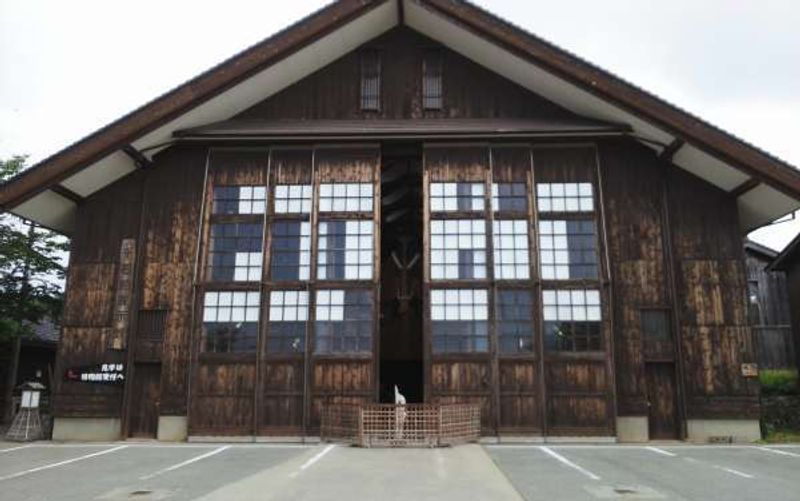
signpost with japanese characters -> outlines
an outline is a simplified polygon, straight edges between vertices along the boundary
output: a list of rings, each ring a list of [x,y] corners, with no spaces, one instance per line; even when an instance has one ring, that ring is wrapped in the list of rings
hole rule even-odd
[[[98,384],[120,385],[124,383],[125,377],[123,363],[103,363],[101,364],[82,366],[70,368],[66,370],[64,377],[66,381],[82,382]]]

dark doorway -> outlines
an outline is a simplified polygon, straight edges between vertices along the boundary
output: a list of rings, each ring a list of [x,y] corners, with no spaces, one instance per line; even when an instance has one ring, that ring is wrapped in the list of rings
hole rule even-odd
[[[676,398],[675,373],[674,363],[646,363],[646,375],[649,410],[649,439],[678,439],[678,428]]]
[[[421,150],[419,144],[398,144],[383,147],[381,182],[381,285],[380,350],[380,398],[382,402],[394,402],[394,384],[409,402],[423,402],[423,353],[421,284],[423,263],[422,248]]]
[[[133,381],[129,418],[129,436],[139,438],[156,438],[159,412],[160,386],[160,376],[161,368],[160,364],[135,364],[134,368]]]

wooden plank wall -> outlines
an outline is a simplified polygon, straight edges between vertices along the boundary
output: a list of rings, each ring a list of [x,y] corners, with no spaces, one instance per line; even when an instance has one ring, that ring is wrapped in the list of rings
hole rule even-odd
[[[669,209],[678,299],[676,306],[680,318],[682,351],[684,360],[687,418],[742,418],[759,419],[758,380],[744,378],[741,373],[741,363],[755,363],[756,359],[747,312],[747,278],[735,198],[676,167],[668,170]]]
[[[491,72],[432,40],[406,28],[397,28],[365,44],[362,48],[377,49],[382,61],[382,99],[379,111],[361,111],[360,106],[360,51],[356,50],[240,114],[235,118],[258,119],[345,119],[374,118],[389,119],[412,118],[546,118],[575,117],[572,113],[496,74]],[[430,48],[441,51],[443,63],[443,107],[439,110],[424,110],[422,103],[421,76],[423,55]]]
[[[54,416],[59,417],[120,417],[124,387],[63,381],[63,375],[68,367],[125,361],[123,352],[109,350],[112,322],[112,313],[121,241],[126,238],[138,239],[139,224],[141,212],[143,173],[137,171],[90,197],[78,207],[75,230],[70,246],[70,261],[67,275],[66,294],[55,380]]]
[[[605,141],[600,146],[601,165],[604,175],[604,192],[609,233],[609,252],[614,287],[615,349],[615,361],[617,396],[617,415],[648,415],[647,390],[645,376],[645,348],[641,330],[641,312],[643,308],[671,308],[673,303],[671,298],[663,230],[664,186],[665,168],[656,158],[652,151],[631,141]]]

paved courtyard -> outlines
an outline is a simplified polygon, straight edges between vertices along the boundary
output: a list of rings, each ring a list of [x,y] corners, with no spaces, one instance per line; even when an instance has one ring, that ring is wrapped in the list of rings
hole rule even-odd
[[[359,449],[336,445],[230,444],[169,444],[126,442],[106,444],[0,443],[0,500],[159,500],[229,500],[250,499],[273,500],[371,499],[518,500],[674,499],[679,500],[800,500],[800,446],[699,446],[675,443],[643,446],[623,445],[469,445],[444,449]]]

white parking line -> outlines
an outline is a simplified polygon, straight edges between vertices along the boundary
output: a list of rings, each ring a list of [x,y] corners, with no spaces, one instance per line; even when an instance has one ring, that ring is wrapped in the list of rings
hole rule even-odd
[[[330,452],[337,445],[331,444],[326,447],[320,452],[308,460],[302,465],[300,466],[300,470],[304,470],[311,466],[322,458],[326,454]]]
[[[601,478],[593,473],[585,469],[561,455],[557,453],[548,447],[543,446],[539,446],[539,449],[557,460],[563,464],[572,468],[580,472],[588,477],[593,480],[600,480]]]
[[[19,472],[13,474],[0,477],[0,481],[2,481],[20,477],[29,474],[44,470],[61,466],[90,458],[99,456],[117,451],[126,448],[126,445],[121,445],[116,447],[78,457],[30,469]]]
[[[29,444],[21,446],[15,447],[0,450],[0,453],[3,453],[10,452],[22,449],[25,449],[33,446],[35,444]]]
[[[800,454],[785,451],[772,448],[764,447],[753,447],[759,450],[766,451],[777,454],[787,456],[796,457],[800,457]]]
[[[727,472],[741,477],[750,479],[755,478],[755,476],[733,469],[716,465],[712,465],[716,468]]]
[[[656,447],[650,446],[645,447],[645,450],[646,449],[659,454],[671,457],[677,457],[677,454]]]
[[[225,445],[213,450],[177,464],[159,470],[151,474],[140,477],[140,480],[147,480],[167,472],[173,471],[188,465],[202,460],[222,452],[230,448],[230,445]]]

